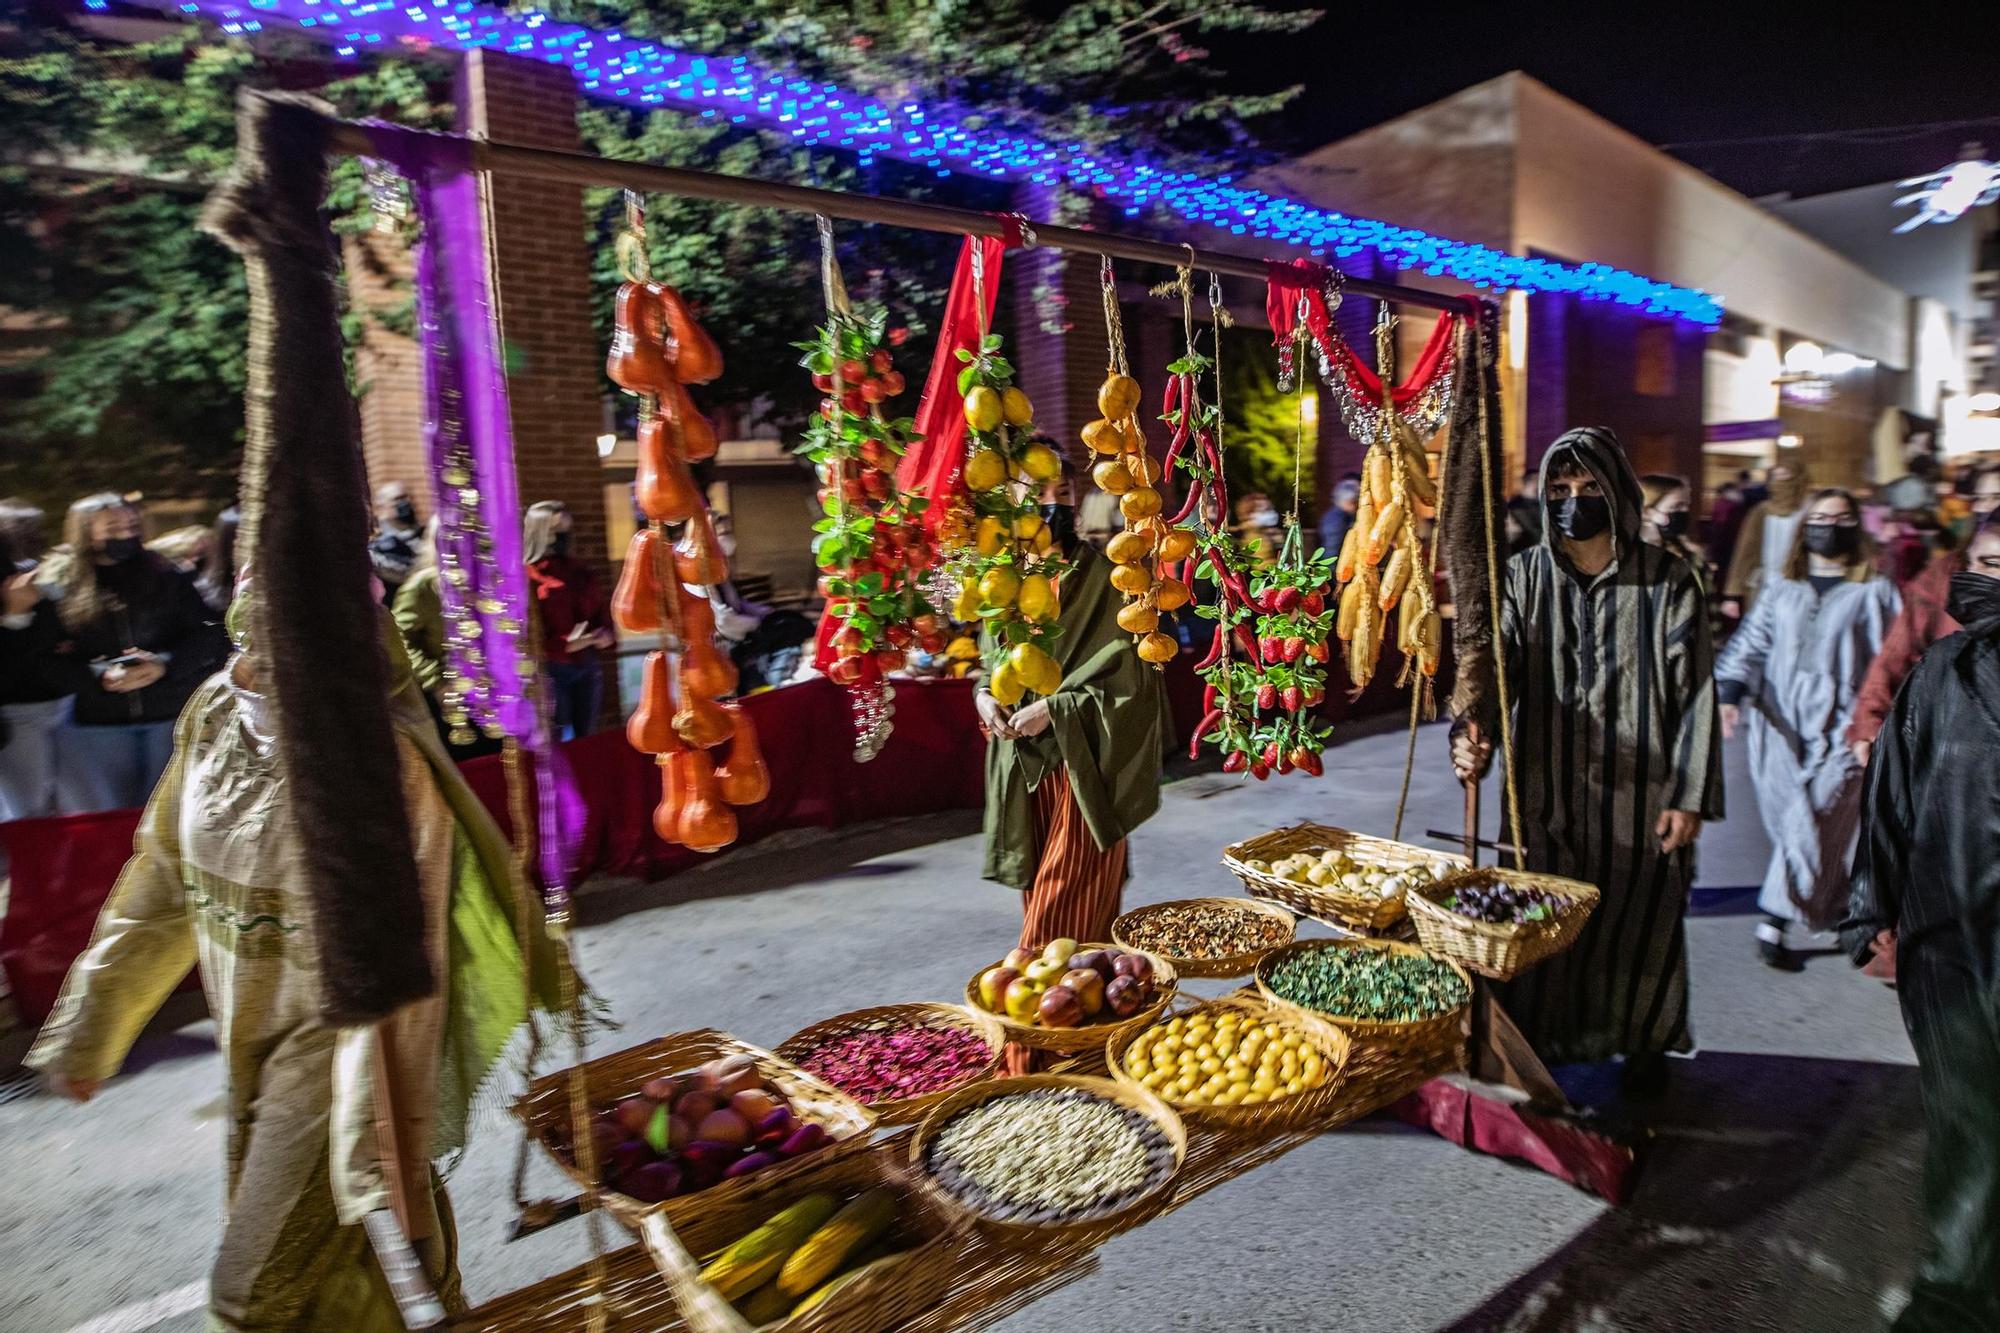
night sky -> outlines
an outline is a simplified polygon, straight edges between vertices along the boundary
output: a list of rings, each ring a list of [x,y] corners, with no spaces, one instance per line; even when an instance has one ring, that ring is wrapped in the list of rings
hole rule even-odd
[[[1202,39],[1220,63],[1257,88],[1300,82],[1307,91],[1279,123],[1261,127],[1273,147],[1313,148],[1512,69],[1521,69],[1643,138],[1660,145],[1988,117],[1990,121],[1881,142],[1801,141],[1678,149],[1682,157],[1746,193],[1810,194],[1925,173],[1954,161],[1963,141],[1984,140],[1989,158],[2000,151],[2000,34],[1991,3],[1924,3],[1712,6],[1614,0],[1590,6],[1484,5],[1462,16],[1455,6],[1399,0],[1392,4],[1324,3],[1328,16],[1299,38],[1243,42]]]

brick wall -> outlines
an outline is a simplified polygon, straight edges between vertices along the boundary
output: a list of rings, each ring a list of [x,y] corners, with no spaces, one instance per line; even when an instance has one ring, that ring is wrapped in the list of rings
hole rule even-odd
[[[590,315],[590,271],[581,188],[506,176],[489,176],[483,181],[490,210],[495,288],[508,377],[520,494],[524,506],[546,498],[564,501],[575,515],[574,554],[596,564],[603,579],[610,580],[603,478],[594,440],[603,428],[601,365],[603,353]],[[575,120],[576,90],[564,69],[484,51],[468,53],[461,68],[458,101],[461,130],[473,135],[528,146],[575,151],[581,147]]]
[[[1085,424],[1097,417],[1096,398],[1108,361],[1097,265],[1090,256],[1035,249],[1010,251],[1004,263],[1007,289],[996,309],[996,327],[1010,339],[1005,353],[1015,366],[1018,382],[1036,403],[1036,425],[1081,460],[1080,432]],[[1055,215],[1054,186],[1021,186],[1014,205],[1032,219]],[[1070,326],[1062,332],[1043,328],[1044,323]]]
[[[354,350],[364,457],[370,488],[392,481],[402,481],[416,501],[420,515],[427,519],[433,508],[421,431],[422,411],[419,350],[414,339],[372,321]],[[390,309],[408,304],[413,267],[410,249],[399,237],[372,232],[342,238],[343,259],[350,299],[358,309]]]

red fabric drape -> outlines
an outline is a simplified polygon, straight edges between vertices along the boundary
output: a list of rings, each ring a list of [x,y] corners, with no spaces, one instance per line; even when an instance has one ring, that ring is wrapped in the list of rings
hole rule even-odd
[[[957,486],[964,461],[965,420],[957,380],[963,366],[956,354],[959,349],[977,352],[980,327],[989,327],[996,304],[1003,257],[1009,243],[1001,238],[965,238],[951,284],[931,367],[915,418],[915,432],[920,438],[906,451],[895,477],[900,491],[921,490],[932,502],[925,516],[926,531],[934,533]],[[974,246],[982,251],[984,311],[977,309],[973,277]]]
[[[1277,343],[1290,338],[1298,321],[1300,297],[1306,299],[1306,329],[1330,364],[1341,374],[1355,394],[1371,402],[1380,402],[1383,384],[1375,371],[1357,358],[1348,343],[1334,330],[1322,291],[1332,270],[1299,258],[1288,264],[1270,263],[1267,267],[1267,311]],[[1461,317],[1451,312],[1442,312],[1417,359],[1391,393],[1396,407],[1405,409],[1447,368]]]

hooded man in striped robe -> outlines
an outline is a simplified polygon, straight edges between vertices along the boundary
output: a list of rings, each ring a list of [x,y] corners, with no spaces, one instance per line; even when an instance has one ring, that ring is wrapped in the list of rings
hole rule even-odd
[[[1721,758],[1708,613],[1696,573],[1680,556],[1640,540],[1642,497],[1636,475],[1613,432],[1599,427],[1568,431],[1542,458],[1543,540],[1509,561],[1500,631],[1513,719],[1514,770],[1528,867],[1597,885],[1603,899],[1572,947],[1495,990],[1501,1005],[1548,1064],[1600,1061],[1625,1055],[1628,1090],[1654,1092],[1665,1077],[1664,1053],[1691,1051],[1684,922],[1700,822],[1723,817]],[[1454,725],[1453,761],[1462,779],[1484,774],[1498,730],[1497,709],[1490,706]]]

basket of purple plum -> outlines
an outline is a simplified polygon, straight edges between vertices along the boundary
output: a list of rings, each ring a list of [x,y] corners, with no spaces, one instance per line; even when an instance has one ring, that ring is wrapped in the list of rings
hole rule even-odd
[[[1504,981],[1570,946],[1599,901],[1599,889],[1586,883],[1557,876],[1487,867],[1461,871],[1411,891],[1407,898],[1409,914],[1423,949],[1482,975]]]
[[[677,1227],[694,1211],[783,1180],[810,1165],[864,1148],[871,1142],[875,1116],[837,1088],[768,1052],[715,1030],[674,1034],[533,1080],[514,1112],[570,1178],[586,1191],[594,1184],[579,1163],[572,1132],[571,1079],[583,1079],[603,1205],[622,1223],[636,1230],[647,1211],[662,1206]]]

